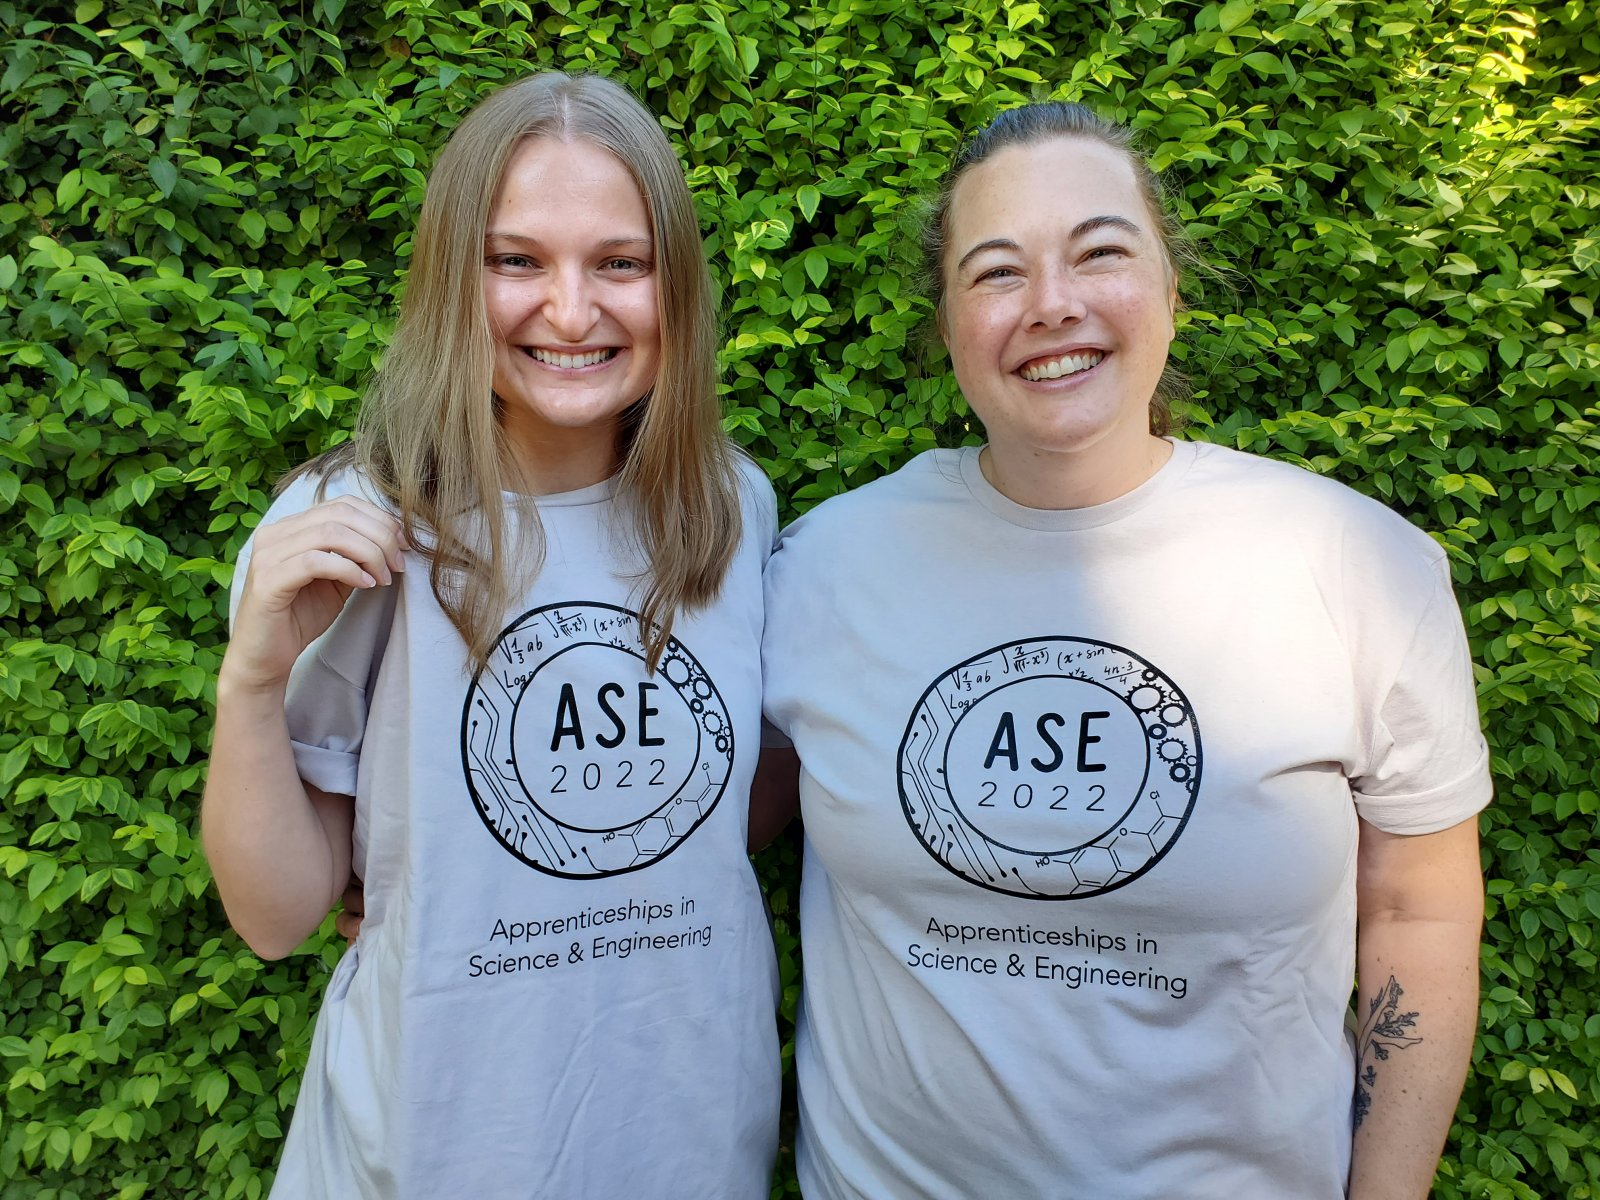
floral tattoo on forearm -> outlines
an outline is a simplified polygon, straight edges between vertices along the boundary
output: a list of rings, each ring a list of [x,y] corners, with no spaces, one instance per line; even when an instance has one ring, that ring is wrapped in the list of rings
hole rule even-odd
[[[1359,1128],[1371,1107],[1372,1090],[1377,1078],[1377,1063],[1388,1060],[1391,1052],[1420,1043],[1423,1039],[1413,1034],[1419,1014],[1415,1011],[1401,1012],[1399,1007],[1404,991],[1392,974],[1387,983],[1370,1002],[1369,1011],[1360,1032],[1357,1047],[1358,1056],[1353,1120],[1354,1128]]]

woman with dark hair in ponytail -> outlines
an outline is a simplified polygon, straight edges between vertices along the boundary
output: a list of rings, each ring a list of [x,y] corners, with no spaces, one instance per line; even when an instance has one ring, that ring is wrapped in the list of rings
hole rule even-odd
[[[1279,462],[1167,436],[1179,381],[1168,362],[1182,275],[1192,256],[1128,130],[1077,105],[1047,102],[1004,113],[965,145],[941,187],[924,242],[940,333],[987,446],[927,452],[891,476],[820,505],[785,532],[767,570],[766,714],[800,752],[806,848],[801,910],[806,972],[798,1041],[801,1183],[808,1200],[960,1200],[1000,1198],[1320,1200],[1426,1196],[1460,1090],[1473,1037],[1482,897],[1475,816],[1491,795],[1470,664],[1443,549],[1404,519],[1341,485]]]

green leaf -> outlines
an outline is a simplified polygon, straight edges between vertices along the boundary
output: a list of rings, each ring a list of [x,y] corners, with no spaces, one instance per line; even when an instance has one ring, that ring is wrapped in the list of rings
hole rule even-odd
[[[1254,0],[1228,0],[1221,9],[1218,20],[1219,28],[1223,33],[1230,33],[1242,26],[1256,13],[1257,6]]]
[[[121,933],[104,940],[100,944],[107,953],[120,956],[129,956],[141,953],[144,948],[139,939],[130,934]]]
[[[264,241],[267,228],[266,221],[259,211],[252,209],[241,213],[238,226],[252,244],[258,244]]]
[[[176,185],[178,174],[177,168],[165,158],[157,157],[150,161],[149,170],[153,180],[163,196],[170,197]]]
[[[829,268],[826,256],[816,249],[810,249],[803,255],[803,268],[806,275],[814,287],[820,287],[826,279]]]
[[[253,1095],[260,1095],[263,1091],[263,1086],[255,1069],[245,1062],[239,1061],[228,1064],[226,1070],[240,1085],[247,1092]]]
[[[56,206],[59,211],[65,212],[73,208],[85,193],[86,187],[80,168],[73,168],[63,175],[56,189]]]
[[[46,858],[41,858],[34,862],[28,873],[27,893],[30,901],[36,900],[54,880],[57,874],[57,869],[54,862]]]
[[[801,212],[808,221],[815,217],[820,200],[821,194],[817,188],[811,185],[801,185],[798,189],[796,195],[797,204]]]

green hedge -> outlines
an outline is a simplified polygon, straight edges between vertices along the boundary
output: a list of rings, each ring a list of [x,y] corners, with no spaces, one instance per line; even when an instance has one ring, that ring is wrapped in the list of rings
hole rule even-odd
[[[1600,245],[1600,32],[1583,0],[1323,0],[1215,3],[814,0],[527,4],[521,0],[310,0],[281,10],[256,0],[84,0],[74,5],[0,0],[0,513],[0,1063],[7,1090],[0,1125],[0,1199],[263,1195],[306,1056],[311,1016],[338,946],[325,935],[288,962],[261,964],[227,929],[198,850],[195,821],[231,560],[281,470],[345,436],[362,383],[387,338],[429,157],[479,92],[540,66],[596,70],[625,79],[665,118],[687,163],[722,288],[728,426],[773,475],[789,515],[932,447],[976,438],[906,278],[910,198],[932,182],[962,135],[1006,103],[1047,95],[1081,98],[1138,126],[1175,181],[1184,216],[1232,281],[1194,289],[1178,349],[1197,385],[1190,434],[1299,461],[1385,499],[1448,546],[1477,658],[1500,800],[1483,818],[1489,889],[1481,1039],[1436,1193],[1446,1197],[1600,1196],[1595,918],[1600,915],[1597,556]],[[777,914],[790,1011],[799,975],[792,932],[796,850],[789,840],[760,861]],[[787,1160],[774,1192],[795,1192]]]

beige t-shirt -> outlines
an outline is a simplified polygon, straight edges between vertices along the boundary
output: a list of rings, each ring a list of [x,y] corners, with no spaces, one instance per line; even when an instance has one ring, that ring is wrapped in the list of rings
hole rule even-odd
[[[775,1019],[777,972],[768,923],[746,849],[749,786],[759,751],[761,573],[777,524],[771,489],[754,464],[744,463],[743,536],[718,600],[679,619],[658,672],[646,674],[635,599],[641,561],[616,513],[611,482],[536,501],[547,550],[537,579],[508,621],[485,669],[475,674],[430,589],[427,566],[415,553],[393,587],[356,594],[328,633],[301,656],[291,683],[287,710],[297,763],[307,782],[356,797],[355,870],[365,881],[365,925],[331,978],[272,1194],[285,1200],[431,1200],[522,1196],[750,1200],[767,1195],[776,1145],[780,1081]],[[272,520],[312,504],[314,484],[301,480],[273,505]],[[332,481],[330,496],[357,486],[348,476]]]
[[[891,476],[824,504],[786,530],[767,570],[766,716],[800,751],[807,848],[801,901],[805,978],[798,1044],[801,1184],[809,1200],[965,1200],[974,1196],[1154,1199],[1196,1195],[1330,1200],[1343,1194],[1350,1152],[1353,1057],[1344,1029],[1354,966],[1357,817],[1400,834],[1439,830],[1473,816],[1491,796],[1470,665],[1441,547],[1386,508],[1306,471],[1217,447],[1177,442],[1166,465],[1136,491],[1092,509],[1044,512],[1014,505],[984,481],[973,449],[930,452]]]

